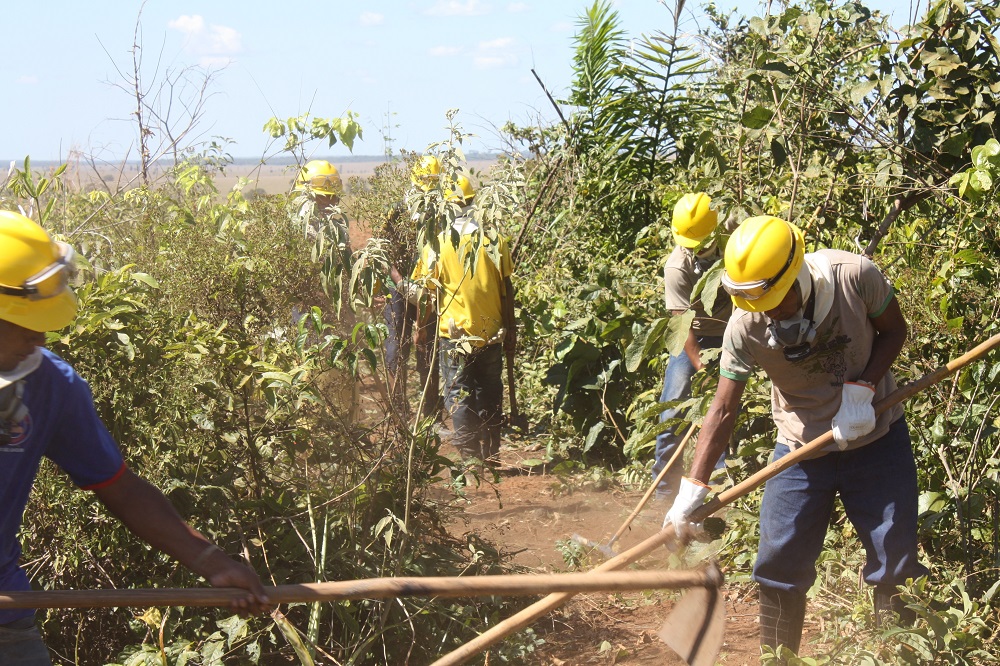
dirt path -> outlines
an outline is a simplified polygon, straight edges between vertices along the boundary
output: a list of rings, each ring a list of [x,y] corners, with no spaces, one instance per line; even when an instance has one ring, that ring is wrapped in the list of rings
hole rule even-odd
[[[497,484],[485,483],[467,492],[463,511],[452,520],[449,527],[457,536],[471,532],[494,543],[518,565],[540,572],[561,572],[571,570],[556,542],[566,543],[575,534],[605,544],[640,500],[642,492],[625,492],[600,483],[566,480],[557,476],[517,470],[518,460],[532,454],[504,449],[504,463],[510,469]],[[536,635],[544,641],[524,663],[552,665],[589,664],[679,664],[683,663],[656,635],[674,603],[671,592],[636,593],[579,595],[570,603],[533,626]],[[727,620],[725,642],[718,663],[735,665],[758,664],[757,603],[737,598],[736,592],[727,590]],[[666,507],[655,503],[648,505],[617,544],[619,552],[658,532]],[[692,567],[709,554],[692,550],[684,564],[663,549],[641,560],[641,569]],[[582,570],[588,570],[604,561],[597,552],[588,558],[583,548]]]

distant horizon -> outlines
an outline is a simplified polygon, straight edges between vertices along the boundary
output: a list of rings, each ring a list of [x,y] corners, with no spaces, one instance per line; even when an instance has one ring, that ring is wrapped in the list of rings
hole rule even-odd
[[[232,156],[232,165],[241,166],[264,164],[274,166],[284,166],[297,164],[296,158],[284,154],[280,154],[263,160],[259,157]],[[341,163],[370,162],[376,161],[383,162],[388,161],[385,154],[352,154],[350,155],[313,155],[308,160],[325,160],[334,164]],[[481,161],[490,160],[509,153],[499,151],[495,152],[479,150],[475,151],[464,151],[467,161]],[[31,166],[46,168],[56,167],[69,162],[68,159],[57,160],[35,159],[29,157]],[[124,162],[103,160],[99,164],[104,167],[116,167],[123,164],[132,166],[141,164],[138,159],[131,159]],[[23,166],[25,157],[14,159],[4,158],[0,160],[0,165],[9,166],[13,162],[14,167],[19,168]],[[171,161],[165,156],[153,164],[155,168],[161,163]],[[399,158],[399,152],[392,156],[393,159]]]

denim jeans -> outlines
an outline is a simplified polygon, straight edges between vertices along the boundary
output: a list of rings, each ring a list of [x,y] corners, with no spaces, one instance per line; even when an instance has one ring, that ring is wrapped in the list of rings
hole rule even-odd
[[[444,383],[445,405],[452,418],[453,428],[452,442],[465,460],[496,461],[499,452],[502,417],[503,386],[502,381],[503,353],[501,344],[488,345],[474,350],[468,354],[462,353],[450,339],[441,338],[439,355],[441,376]]]
[[[682,351],[677,355],[671,356],[665,369],[663,387],[660,398],[660,403],[671,403],[682,402],[691,396],[691,380],[696,371],[686,353]],[[655,457],[651,477],[655,479],[667,464],[683,438],[686,429],[683,425],[671,427],[656,437]],[[658,497],[672,497],[679,486],[684,469],[683,460],[678,460],[658,486],[656,491]],[[722,340],[721,336],[705,336],[697,339],[702,349],[715,349],[721,346]],[[660,413],[659,423],[664,423],[681,415],[681,410],[676,407],[669,407]],[[719,468],[725,466],[725,452],[715,467]]]
[[[385,305],[383,312],[383,316],[388,332],[385,342],[386,367],[390,383],[390,398],[394,410],[400,413],[408,413],[408,408],[405,403],[406,399],[406,365],[412,343],[412,326],[416,316],[416,308],[410,304],[400,292],[392,290],[391,295]]]
[[[0,666],[52,666],[48,651],[41,637],[33,615],[5,625],[0,625]]]
[[[383,316],[388,329],[388,335],[385,343],[387,370],[394,376],[399,375],[401,369],[406,363],[412,343],[412,326],[416,316],[416,307],[410,304],[403,295],[396,290],[392,290],[391,296],[384,307]]]
[[[849,520],[855,528],[866,552],[866,564],[863,570],[864,581],[873,585],[895,585],[927,573],[927,569],[918,561],[917,544],[918,497],[916,471],[909,433],[904,419],[898,419],[883,438],[858,449],[827,454],[819,458],[801,461],[766,482],[760,513],[760,542],[753,578],[763,586],[806,594],[816,578],[815,563],[821,552],[834,507],[834,499],[839,494]],[[786,445],[777,444],[773,457],[775,461],[790,452]]]
[[[385,345],[387,370],[395,382],[392,398],[393,402],[405,400],[406,374],[407,362],[412,344],[412,329],[417,317],[417,308],[406,300],[404,296],[394,289],[391,297],[384,307],[383,315],[388,331]],[[416,347],[416,367],[419,380],[418,391],[422,391],[427,386],[427,396],[424,400],[421,415],[421,419],[439,412],[440,406],[438,365],[434,360],[434,347],[438,324],[436,316],[431,316],[425,325],[429,332],[426,342]]]

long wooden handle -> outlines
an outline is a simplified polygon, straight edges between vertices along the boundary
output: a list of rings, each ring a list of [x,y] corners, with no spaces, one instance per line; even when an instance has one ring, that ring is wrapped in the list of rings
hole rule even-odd
[[[434,662],[431,666],[450,666],[456,664],[462,664],[509,635],[528,626],[543,615],[563,605],[575,595],[571,592],[560,592],[549,595],[495,625],[475,638]],[[583,575],[594,576],[624,568],[633,563],[662,545],[675,541],[675,531],[664,529]]]
[[[550,595],[496,625],[472,640],[434,662],[431,666],[452,666],[464,663],[512,633],[529,625],[537,618],[566,603],[573,595],[568,593]],[[832,440],[832,433],[827,433],[792,453],[769,465],[745,481],[714,497],[707,503],[691,514],[693,519],[697,521],[703,520],[720,508],[747,494],[784,469],[826,445]],[[880,413],[935,383],[988,352],[1000,344],[1000,333],[942,367],[898,389],[875,405],[876,413]],[[659,546],[675,540],[674,529],[665,529],[598,567],[593,571],[611,571],[626,566],[639,559]]]
[[[445,597],[463,597],[497,595],[529,595],[556,592],[585,592],[681,588],[717,586],[721,585],[721,574],[710,571],[659,571],[528,575],[445,577],[400,577],[266,587],[265,592],[272,603],[281,603],[392,598],[414,596]],[[233,600],[245,597],[246,590],[231,588],[163,588],[159,589],[118,589],[30,591],[0,593],[0,609],[23,608],[74,608],[180,606],[228,606]]]
[[[519,410],[516,395],[516,385],[514,367],[514,353],[508,352],[506,355],[505,361],[507,380],[509,404],[512,417],[519,417]]]
[[[770,478],[802,460],[810,458],[833,441],[833,431],[829,431],[768,465],[742,482],[714,496],[705,504],[691,513],[692,522],[701,522],[721,508],[744,496],[765,483]],[[874,405],[876,416],[941,380],[1000,345],[1000,334],[997,334],[964,354],[932,372],[897,389]]]
[[[632,512],[609,541],[607,546],[612,546],[622,535],[627,529],[638,514],[640,513],[654,493],[661,482],[677,462],[682,454],[686,446],[698,426],[692,423],[668,462],[658,475],[654,480]]]

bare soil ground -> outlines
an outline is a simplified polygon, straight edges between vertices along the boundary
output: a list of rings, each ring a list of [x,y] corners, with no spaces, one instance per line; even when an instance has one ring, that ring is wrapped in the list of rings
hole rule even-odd
[[[518,466],[521,460],[539,454],[506,447],[502,453],[506,470],[498,484],[485,482],[466,493],[464,510],[451,521],[450,528],[457,536],[471,532],[498,545],[518,565],[537,572],[562,572],[570,570],[556,544],[577,534],[603,544],[616,532],[643,495],[639,492],[629,492],[600,484],[580,484]],[[590,664],[684,664],[656,634],[669,614],[675,598],[673,592],[652,592],[583,594],[532,627],[543,640],[528,663],[551,665]],[[739,590],[725,590],[727,617],[724,644],[717,663],[731,665],[758,664],[757,608],[755,599],[743,599]],[[620,552],[658,532],[666,507],[653,501],[637,518],[615,547]],[[692,567],[709,555],[703,550],[691,549],[683,563],[663,549],[640,561],[640,569]],[[586,570],[603,562],[603,557],[594,551],[582,568]]]

